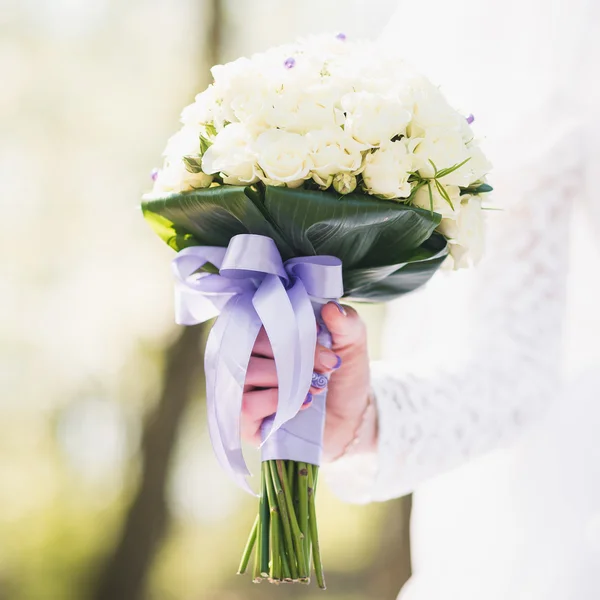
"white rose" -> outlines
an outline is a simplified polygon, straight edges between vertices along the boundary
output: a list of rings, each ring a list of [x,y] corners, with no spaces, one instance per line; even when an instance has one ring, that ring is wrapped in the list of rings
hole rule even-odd
[[[219,98],[220,108],[224,120],[230,122],[242,122],[257,132],[265,128],[264,115],[268,92],[268,81],[265,73],[257,68],[254,62],[246,58],[241,58],[224,65],[216,65],[211,69],[215,82],[216,92]]]
[[[490,171],[491,165],[477,145],[465,145],[460,134],[438,130],[427,133],[425,138],[421,140],[415,150],[415,154],[420,160],[418,172],[421,176],[430,178],[434,177],[435,171],[431,161],[438,170],[446,169],[467,161],[458,169],[441,178],[440,181],[447,185],[454,185],[465,187],[476,181]]]
[[[470,154],[463,141],[461,136],[451,132],[428,132],[425,138],[420,140],[415,150],[415,154],[419,160],[418,172],[423,177],[432,178],[435,174],[434,164],[438,171],[454,166],[470,158]],[[467,163],[460,168],[444,177],[441,181],[447,185],[467,186],[472,180],[471,172]]]
[[[406,198],[410,195],[412,188],[408,180],[415,167],[415,160],[412,151],[412,141],[404,139],[393,142],[388,142],[382,145],[380,149],[366,155],[363,177],[368,193],[378,195],[388,199],[397,198]]]
[[[210,187],[213,177],[202,172],[198,173],[192,173],[187,170],[181,158],[172,160],[166,159],[164,168],[159,171],[153,189],[153,194],[176,193],[188,191],[195,189]]]
[[[404,134],[411,118],[411,114],[399,99],[366,92],[355,92],[344,95],[341,99],[341,105],[346,115],[345,130],[357,141],[374,147],[392,139],[394,136]]]
[[[408,132],[411,137],[425,137],[429,132],[455,133],[462,138],[468,126],[463,115],[450,106],[440,90],[424,77],[420,76],[414,78],[401,94],[405,103],[412,108],[413,116],[408,128]]]
[[[431,209],[432,199],[434,212],[440,214],[446,219],[457,219],[459,215],[461,207],[460,187],[456,186],[452,186],[444,185],[444,188],[451,200],[454,209],[439,192],[436,185],[432,181],[431,186],[431,199],[429,193],[428,185],[421,186],[417,191],[412,202],[413,205],[427,210]]]
[[[338,127],[321,130],[311,131],[306,135],[310,148],[310,154],[313,163],[312,174],[314,180],[322,187],[330,187],[333,176],[339,173],[356,173],[361,168],[364,146],[355,141],[351,136]]]
[[[200,135],[206,133],[198,126],[194,127],[190,126],[184,126],[181,130],[172,136],[168,141],[165,149],[162,155],[168,158],[180,158],[186,155],[197,155],[200,151]]]
[[[254,183],[258,180],[256,165],[256,156],[252,150],[252,137],[244,125],[237,123],[232,123],[225,127],[216,137],[213,143],[205,152],[202,159],[202,168],[204,172],[209,174],[222,173],[224,184],[243,185]]]
[[[259,135],[255,142],[254,149],[258,157],[258,164],[265,175],[259,173],[259,177],[268,185],[279,185],[286,184],[290,187],[298,187],[308,176],[313,165],[310,158],[308,140],[303,136],[281,130],[269,130]]]
[[[310,80],[305,80],[300,77],[291,84],[284,84],[270,95],[269,100],[265,105],[263,117],[268,126],[272,128],[279,128],[296,133],[304,134],[312,130],[327,128],[340,124],[340,111],[336,108],[340,95],[339,90],[335,87],[322,82],[315,83]]]
[[[471,196],[463,202],[457,219],[443,219],[437,229],[450,240],[450,252],[453,258],[455,269],[468,267],[471,262],[476,263],[481,259],[484,249],[484,236],[485,232],[483,214],[480,198]]]
[[[185,126],[197,127],[203,124],[213,122],[219,110],[217,102],[216,88],[212,84],[203,92],[197,95],[194,103],[184,108],[181,114],[181,121]]]
[[[487,158],[481,149],[477,144],[472,142],[466,145],[470,156],[470,161],[464,166],[468,167],[471,172],[471,179],[470,183],[480,180],[492,170],[492,163]]]
[[[235,87],[231,89],[224,101],[230,110],[230,121],[240,120],[252,133],[258,134],[268,128],[267,115],[273,104],[274,92],[268,89],[268,84],[261,75],[249,75],[238,79]]]

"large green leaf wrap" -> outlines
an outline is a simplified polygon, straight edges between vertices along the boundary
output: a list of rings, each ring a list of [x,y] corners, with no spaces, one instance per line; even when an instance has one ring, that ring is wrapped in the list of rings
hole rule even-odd
[[[439,214],[396,202],[383,200],[360,194],[352,194],[341,197],[333,193],[281,187],[219,186],[190,192],[169,194],[144,199],[142,205],[144,215],[158,235],[176,251],[195,245],[204,245],[226,247],[233,236],[244,233],[266,235],[274,240],[284,260],[293,257],[317,255],[333,255],[343,262],[344,298],[374,302],[391,300],[426,283],[446,258],[448,252],[446,239],[435,230],[441,219]]]

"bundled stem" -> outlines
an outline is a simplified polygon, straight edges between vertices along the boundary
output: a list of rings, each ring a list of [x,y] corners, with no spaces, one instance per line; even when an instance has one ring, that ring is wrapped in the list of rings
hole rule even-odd
[[[315,485],[316,481],[315,472],[318,472],[318,468],[312,465],[308,465],[308,494],[309,500],[308,504],[309,514],[309,523],[312,546],[314,567],[318,585],[322,589],[326,589],[321,558],[316,516],[315,499]]]
[[[308,522],[309,518],[308,513],[308,471],[306,463],[301,462],[297,463],[298,483],[298,502],[299,524],[300,529],[305,538],[304,551],[306,563],[310,566],[310,542]]]
[[[259,509],[260,527],[260,535],[259,554],[260,558],[259,569],[259,577],[268,577],[269,571],[268,565],[269,559],[270,518],[269,505],[267,494],[267,483],[269,476],[267,467],[263,463],[261,476],[262,480],[262,489]]]
[[[238,570],[238,574],[245,574],[250,558],[252,551],[256,541],[257,537],[259,522],[259,515],[257,515],[252,529],[245,548]]]
[[[261,490],[259,513],[252,528],[241,559],[238,573],[242,574],[246,571],[251,554],[255,546],[254,582],[258,582],[267,577],[271,583],[290,582],[310,583],[311,549],[318,586],[325,590],[325,586],[317,528],[315,502],[315,493],[318,467],[301,462],[277,460],[263,462],[261,468]]]
[[[293,501],[290,488],[289,488],[282,461],[275,461],[276,465],[276,470],[273,469],[273,462],[271,462],[271,469],[273,473],[273,478],[275,482],[280,484],[281,488],[278,492],[278,497],[282,499],[282,503],[290,521],[293,547],[296,553],[296,558],[298,565],[299,577],[302,579],[307,579],[309,574],[307,564],[304,556],[303,541],[304,537],[299,527],[293,505]]]

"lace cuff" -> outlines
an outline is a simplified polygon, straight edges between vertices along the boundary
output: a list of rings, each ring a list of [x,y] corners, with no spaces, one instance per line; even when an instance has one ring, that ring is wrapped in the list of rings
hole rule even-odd
[[[404,469],[402,455],[406,450],[406,439],[397,435],[399,405],[397,400],[403,389],[400,382],[384,374],[382,367],[375,364],[371,368],[375,372],[372,382],[372,386],[378,418],[378,446],[375,452],[350,454],[344,456],[332,463],[324,465],[320,470],[332,491],[342,500],[353,503],[364,504],[376,501],[383,501],[411,492],[408,482],[400,473]]]

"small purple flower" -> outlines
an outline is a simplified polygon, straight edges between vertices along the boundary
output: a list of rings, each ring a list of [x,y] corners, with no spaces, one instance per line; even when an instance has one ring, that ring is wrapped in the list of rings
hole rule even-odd
[[[475,118],[473,114],[470,114],[466,119],[467,123],[470,125],[474,122]]]
[[[151,172],[150,177],[152,181],[156,181],[158,177],[159,171],[159,169],[157,168],[153,168]]]
[[[287,69],[291,69],[295,66],[296,62],[296,60],[292,57],[288,57],[284,62],[284,67]]]
[[[344,41],[347,39],[346,33],[340,32],[335,36],[337,40]]]

